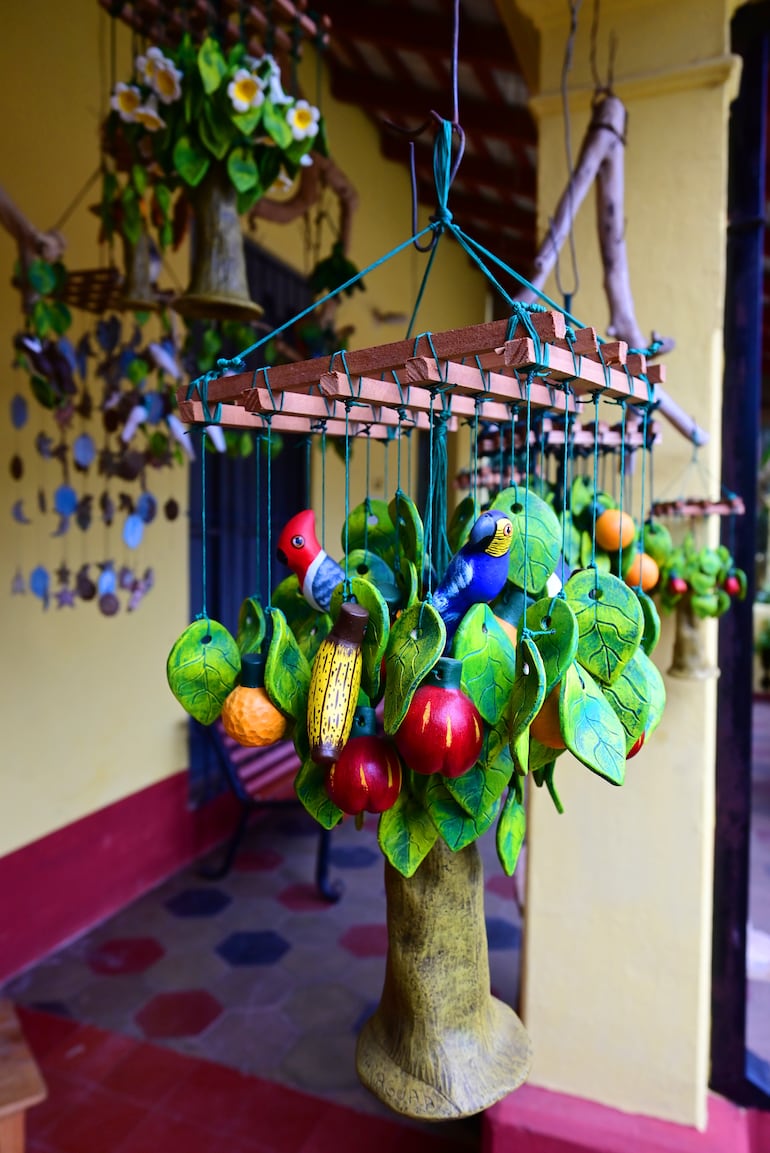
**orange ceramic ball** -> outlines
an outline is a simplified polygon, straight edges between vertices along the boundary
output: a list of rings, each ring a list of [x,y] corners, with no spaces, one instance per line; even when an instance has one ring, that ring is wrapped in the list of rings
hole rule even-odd
[[[659,566],[648,553],[638,551],[633,558],[624,575],[625,582],[633,588],[641,588],[645,593],[655,588],[659,579]]]
[[[636,532],[634,520],[629,514],[616,509],[607,509],[596,520],[595,534],[596,542],[599,547],[609,552],[615,552],[629,547],[635,538]]]
[[[222,708],[221,719],[226,733],[243,746],[256,747],[271,745],[282,739],[287,731],[288,720],[271,702],[264,688],[237,686],[227,697]]]
[[[559,713],[559,700],[561,684],[557,683],[545,699],[538,713],[532,722],[530,728],[530,734],[545,746],[556,749],[562,749],[566,747],[561,731]]]

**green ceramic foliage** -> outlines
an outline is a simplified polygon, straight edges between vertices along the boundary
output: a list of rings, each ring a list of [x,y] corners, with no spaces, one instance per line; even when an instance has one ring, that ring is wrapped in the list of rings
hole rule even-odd
[[[455,508],[447,526],[447,538],[451,552],[455,553],[466,543],[473,525],[480,514],[479,504],[470,496],[466,496]]]
[[[555,761],[552,756],[550,760],[534,771],[532,775],[535,782],[538,787],[546,786],[554,806],[559,814],[564,814],[564,809],[558,793],[555,786],[554,776],[555,766]]]
[[[656,605],[650,596],[641,589],[633,589],[639,601],[643,613],[644,625],[640,646],[649,657],[655,649],[660,639],[661,627],[660,617]]]
[[[509,581],[530,593],[537,594],[544,588],[548,579],[554,571],[560,556],[561,542],[561,529],[557,518],[552,508],[534,492],[520,487],[513,487],[504,490],[496,496],[491,507],[505,512],[511,520],[513,528],[512,541],[509,557]]]
[[[491,799],[489,805],[474,816],[470,815],[454,798],[448,790],[442,777],[436,774],[425,778],[421,801],[438,831],[451,850],[458,851],[473,842],[489,828],[497,816],[500,806],[500,797]]]
[[[511,878],[514,874],[526,832],[526,810],[515,788],[511,788],[500,813],[496,831],[496,847],[499,860],[505,874]]]
[[[584,531],[581,535],[580,552],[580,563],[585,568],[589,568],[593,563],[599,572],[610,572],[611,568],[611,561],[610,557],[606,552],[599,548],[594,546],[592,536],[588,531]]]
[[[559,714],[561,730],[567,749],[588,768],[613,784],[622,785],[625,776],[626,754],[626,737],[621,723],[598,685],[587,671],[575,662],[563,675],[559,699]]]
[[[172,692],[184,709],[201,724],[210,725],[219,717],[224,701],[235,686],[240,672],[241,656],[237,643],[226,628],[218,622],[204,618],[193,622],[185,629],[172,647],[167,660],[167,679]]]
[[[411,877],[434,845],[439,834],[429,815],[418,801],[406,790],[402,790],[394,806],[381,815],[378,828],[378,839],[381,850],[392,866],[405,877]]]
[[[637,595],[620,578],[590,569],[573,574],[564,589],[566,598],[578,621],[579,637],[577,659],[590,673],[603,683],[612,683],[639,646],[644,628],[644,616]]]
[[[324,766],[318,765],[308,757],[303,762],[295,778],[294,786],[297,797],[309,814],[324,828],[329,830],[335,827],[343,816],[342,811],[331,801],[326,790],[325,783],[327,770]]]
[[[526,731],[542,705],[545,696],[546,676],[542,658],[532,638],[525,636],[520,639],[516,660],[516,671],[510,701],[510,739],[512,744]]]
[[[333,619],[329,614],[313,612],[306,617],[298,617],[291,626],[299,647],[310,666],[321,643],[331,630]]]
[[[573,662],[577,654],[579,634],[577,618],[567,601],[561,597],[543,597],[527,610],[526,625],[533,635],[531,639],[536,646],[542,659],[546,677],[546,696],[562,677],[563,673]]]
[[[578,566],[581,562],[581,534],[574,524],[571,511],[567,510],[558,515],[564,560],[570,569]]]
[[[265,668],[265,689],[271,701],[281,712],[299,722],[305,722],[310,678],[310,667],[297,642],[282,611],[273,607],[266,610],[272,629]]]
[[[353,599],[368,610],[369,615],[362,645],[362,675],[361,686],[371,701],[376,702],[380,695],[381,666],[388,642],[390,630],[390,617],[387,604],[375,585],[360,577],[354,577],[351,581],[351,591]],[[331,613],[332,619],[337,619],[342,601],[342,588],[340,585],[332,595]]]
[[[478,763],[467,772],[456,778],[444,778],[445,787],[457,803],[471,816],[477,817],[489,809],[492,804],[501,797],[515,770],[508,743],[507,728],[507,716],[496,726],[484,725],[484,741]]]
[[[386,685],[384,703],[384,727],[387,734],[392,735],[399,727],[405,716],[417,687],[442,654],[446,643],[446,631],[444,623],[437,611],[430,603],[418,602],[403,611],[391,628],[386,653]]]
[[[395,573],[388,563],[371,550],[367,552],[362,549],[351,550],[348,556],[348,571],[351,578],[358,576],[367,580],[378,587],[395,584]],[[344,559],[341,563],[345,568]]]
[[[388,505],[385,501],[368,498],[350,512],[345,526],[343,525],[341,537],[343,550],[349,554],[359,550],[372,553],[384,559],[389,566],[393,563],[395,553],[396,533]]]
[[[237,635],[237,643],[241,654],[259,652],[266,633],[266,623],[263,609],[258,597],[248,597],[242,602],[239,613]]]
[[[590,509],[593,499],[594,490],[593,485],[588,478],[581,476],[575,476],[572,482],[570,490],[570,510],[572,517],[579,518],[586,510]]]
[[[548,764],[555,761],[566,749],[555,749],[549,746],[544,745],[530,734],[529,747],[529,767],[530,771],[534,776]]]
[[[664,680],[659,670],[652,660],[641,650],[637,655],[637,663],[643,672],[646,680],[646,689],[649,707],[645,731],[645,739],[649,740],[661,721],[665,707],[666,699],[666,692]]]
[[[396,583],[401,595],[401,602],[404,608],[408,608],[416,604],[419,598],[420,588],[418,572],[413,562],[402,558],[396,576]]]
[[[271,605],[282,612],[287,622],[292,629],[308,619],[315,619],[319,613],[306,600],[301,591],[298,579],[295,574],[291,574],[277,585],[271,595]]]
[[[411,561],[418,573],[422,571],[424,552],[424,531],[422,519],[414,502],[405,493],[398,491],[388,507],[389,516],[395,528],[395,536],[399,558]]]
[[[604,695],[621,723],[626,737],[626,753],[628,753],[638,738],[645,732],[650,708],[646,667],[641,663],[645,655],[641,647],[634,655],[611,685],[604,686]]]
[[[515,650],[487,604],[475,604],[463,617],[455,636],[452,655],[462,661],[462,688],[488,724],[495,725],[506,710],[515,675]]]

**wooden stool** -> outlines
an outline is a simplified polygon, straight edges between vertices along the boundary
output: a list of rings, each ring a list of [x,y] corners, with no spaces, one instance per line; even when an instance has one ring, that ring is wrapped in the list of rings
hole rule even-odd
[[[23,1153],[25,1146],[25,1114],[27,1109],[43,1100],[48,1092],[37,1065],[26,1043],[11,1002],[0,998],[0,1153]]]

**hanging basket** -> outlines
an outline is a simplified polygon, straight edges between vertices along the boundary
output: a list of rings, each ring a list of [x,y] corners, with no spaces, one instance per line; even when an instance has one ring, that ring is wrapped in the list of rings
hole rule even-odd
[[[668,671],[668,675],[684,679],[703,680],[719,676],[719,669],[707,660],[704,651],[703,622],[693,611],[691,593],[686,593],[676,605],[676,627],[672,663]]]
[[[189,193],[193,209],[195,226],[193,265],[190,285],[185,293],[172,302],[172,308],[187,319],[210,319],[253,321],[262,315],[263,309],[250,298],[247,279],[241,227],[237,209],[237,193],[223,166],[214,164],[197,188]]]
[[[469,1116],[486,1108],[521,1085],[528,1075],[532,1057],[529,1035],[512,1009],[491,995],[484,910],[482,861],[475,843],[455,853],[440,838],[412,877],[405,878],[386,862],[385,873],[389,948],[381,1003],[358,1037],[357,1072],[363,1084],[394,1111],[415,1119],[440,1120]]]

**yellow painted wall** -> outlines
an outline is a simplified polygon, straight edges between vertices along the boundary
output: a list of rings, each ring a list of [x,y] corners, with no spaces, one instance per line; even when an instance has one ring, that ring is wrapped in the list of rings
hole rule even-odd
[[[58,468],[38,462],[28,430],[14,435],[7,410],[12,394],[27,389],[25,376],[10,369],[12,335],[20,324],[19,300],[9,283],[16,253],[11,239],[0,230],[0,348],[4,349],[0,430],[3,502],[0,511],[0,588],[4,658],[0,672],[4,749],[0,762],[0,856],[186,766],[185,716],[165,685],[165,660],[172,642],[189,621],[186,516],[173,523],[159,520],[149,527],[140,558],[155,568],[156,584],[137,612],[104,619],[92,604],[45,612],[33,596],[9,596],[17,563],[27,572],[40,562],[53,571],[64,558],[73,569],[87,557],[111,554],[129,561],[116,529],[106,542],[95,527],[82,537],[76,529],[60,540],[49,538],[54,520],[22,528],[10,518],[11,501],[21,495],[31,511],[40,485],[51,493],[60,480]],[[98,164],[98,127],[109,97],[109,20],[94,0],[37,1],[15,7],[4,21],[0,47],[0,132],[1,182],[36,225],[49,228],[72,200]],[[334,154],[361,194],[361,206],[354,223],[351,257],[362,268],[408,236],[411,228],[407,171],[380,158],[375,129],[357,108],[338,106],[326,94],[324,104]],[[410,251],[370,276],[366,292],[341,308],[340,324],[354,323],[356,345],[400,339],[403,329],[375,325],[371,310],[410,312],[425,259]],[[417,328],[452,327],[483,319],[484,286],[457,251],[442,253]],[[97,225],[86,206],[97,198],[95,189],[66,225],[68,267],[93,267],[106,261],[96,242]],[[307,271],[301,222],[281,228],[260,225],[256,238],[289,262]],[[329,456],[329,542],[339,538],[343,497],[340,471]],[[181,468],[153,478],[152,491],[162,500],[173,493],[186,510],[186,474]],[[127,29],[117,28],[118,74],[129,72],[131,45]],[[19,486],[9,480],[8,461],[18,448],[27,464],[27,477]],[[363,451],[357,450],[350,502],[364,498]],[[373,448],[372,493],[382,485],[382,456]],[[47,427],[44,414],[33,402],[31,428]],[[309,63],[304,72],[308,92],[315,92],[315,71]],[[185,253],[173,262],[178,279],[185,281]],[[391,450],[391,487],[395,487],[395,450]]]
[[[716,683],[667,679],[668,703],[663,723],[648,747],[630,764],[624,788],[613,790],[566,755],[557,762],[557,781],[566,812],[559,817],[545,794],[533,789],[530,803],[524,1014],[534,1044],[533,1082],[627,1110],[704,1127],[706,1117],[709,1042]],[[598,65],[604,69],[610,29],[618,36],[615,89],[629,109],[625,214],[631,280],[640,327],[675,336],[678,347],[666,358],[670,392],[713,437],[701,457],[703,472],[719,477],[728,108],[739,70],[728,52],[728,4],[721,0],[606,0],[601,6]],[[541,236],[567,179],[560,81],[569,7],[561,0],[518,0],[518,8],[540,28],[540,92],[531,105],[539,122],[538,214]],[[609,314],[602,288],[593,196],[588,196],[575,225],[581,285],[572,312],[603,332]],[[584,6],[574,53],[569,102],[575,156],[588,119],[592,86],[589,58],[590,11]],[[663,422],[664,442],[655,458],[656,492],[677,486],[690,461],[691,447]],[[665,672],[670,662],[673,627],[668,621],[655,659]],[[705,627],[707,650],[715,655],[716,629]]]

